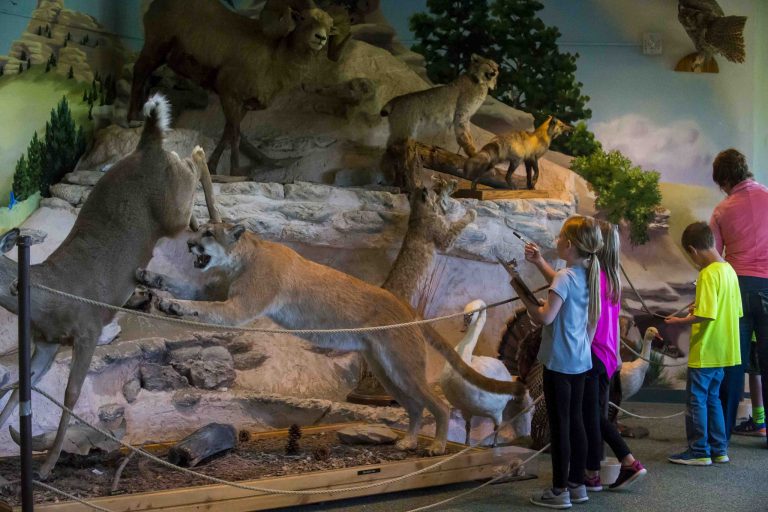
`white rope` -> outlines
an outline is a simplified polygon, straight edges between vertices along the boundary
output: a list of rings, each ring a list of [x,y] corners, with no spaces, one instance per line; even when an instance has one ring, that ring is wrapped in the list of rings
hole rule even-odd
[[[74,495],[61,490],[40,481],[34,480],[33,484],[65,497],[72,500],[76,501],[87,507],[91,509],[96,510],[103,512],[113,512],[113,511],[91,503]]]
[[[677,367],[686,366],[688,363],[687,359],[681,363],[669,364],[663,363],[646,358],[636,351],[621,337],[621,342],[628,350],[639,358],[645,361],[658,366],[665,367]]]
[[[459,312],[429,319],[414,320],[409,322],[388,325],[351,328],[321,329],[278,329],[243,327],[222,325],[157,315],[129,309],[82,297],[48,287],[44,285],[33,283],[31,286],[52,294],[66,298],[70,300],[113,311],[141,317],[190,326],[203,329],[242,332],[252,332],[278,334],[330,334],[375,332],[402,328],[438,322],[471,314],[496,307],[503,304],[519,300],[518,297],[475,309],[469,312]]]
[[[113,440],[129,450],[168,468],[216,483],[240,489],[270,494],[305,495],[332,494],[365,490],[383,486],[398,482],[425,473],[446,463],[476,448],[476,446],[469,446],[464,449],[420,470],[394,478],[354,487],[319,490],[285,490],[246,485],[228,481],[174,465],[147,452],[130,445],[117,438],[109,432],[91,424],[46,392],[34,386],[33,390],[45,397],[57,406],[70,414],[80,422],[109,439]],[[533,407],[543,397],[539,397],[520,412],[505,422],[499,427],[512,422]],[[490,438],[495,433],[491,433],[483,439],[481,443]]]
[[[406,512],[419,512],[431,509],[438,506],[441,506],[471,494],[497,481],[506,477],[510,471],[507,471],[493,478],[474,488],[470,489],[455,496],[432,504],[412,509]],[[538,451],[522,462],[518,465],[513,468],[522,467],[550,447],[549,443]],[[509,470],[513,469],[511,466]]]
[[[624,409],[612,402],[608,402],[611,406],[628,415],[636,418],[643,419],[668,419],[680,416],[687,412],[684,410],[674,414],[663,416],[645,416],[636,414],[631,412]]]

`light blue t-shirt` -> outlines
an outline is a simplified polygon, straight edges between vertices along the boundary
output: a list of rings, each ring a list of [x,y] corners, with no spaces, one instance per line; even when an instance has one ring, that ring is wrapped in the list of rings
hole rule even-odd
[[[549,288],[563,299],[563,305],[552,323],[543,327],[541,344],[537,359],[549,370],[567,374],[578,374],[590,370],[592,366],[587,327],[588,321],[588,303],[589,299],[587,269],[580,267],[567,267],[557,272]]]

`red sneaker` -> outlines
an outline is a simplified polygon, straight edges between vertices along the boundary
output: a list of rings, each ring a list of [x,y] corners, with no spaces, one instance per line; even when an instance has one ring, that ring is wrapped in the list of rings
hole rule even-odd
[[[645,477],[647,471],[639,461],[635,460],[631,466],[621,466],[620,474],[615,482],[609,486],[609,490],[614,491],[625,490],[638,481]]]
[[[592,492],[599,492],[603,490],[603,486],[602,486],[599,474],[593,477],[585,476],[584,482],[587,491]]]

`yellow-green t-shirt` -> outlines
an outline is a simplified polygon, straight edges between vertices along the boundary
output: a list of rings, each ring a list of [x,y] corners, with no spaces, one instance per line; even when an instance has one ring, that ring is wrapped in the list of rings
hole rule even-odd
[[[697,283],[694,315],[709,319],[692,326],[689,360],[688,367],[697,368],[727,367],[741,364],[739,333],[739,319],[743,314],[738,279],[731,265],[725,262],[715,262],[707,266],[700,271]]]

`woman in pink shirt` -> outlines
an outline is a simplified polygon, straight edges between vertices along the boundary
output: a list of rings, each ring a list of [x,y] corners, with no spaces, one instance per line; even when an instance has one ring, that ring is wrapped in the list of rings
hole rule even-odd
[[[621,463],[621,470],[618,478],[608,489],[613,490],[622,490],[641,479],[648,472],[641,463],[635,459],[614,425],[608,419],[608,405],[609,383],[618,366],[618,362],[620,297],[621,285],[619,275],[620,240],[618,226],[600,220],[604,245],[597,254],[600,264],[601,311],[591,346],[592,368],[587,374],[585,384],[583,400],[583,414],[588,443],[585,484],[588,491],[599,491],[603,489],[599,476],[600,464],[603,457],[603,440],[607,443]]]
[[[768,188],[756,182],[748,168],[745,156],[735,149],[728,149],[718,154],[713,163],[713,180],[728,196],[715,207],[709,223],[715,238],[716,247],[738,274],[744,315],[740,320],[741,365],[725,368],[725,376],[721,385],[720,396],[724,411],[726,426],[726,433],[729,439],[735,423],[738,406],[744,392],[744,374],[749,362],[751,339],[755,334],[757,342],[757,351],[761,369],[763,398],[768,395]]]

